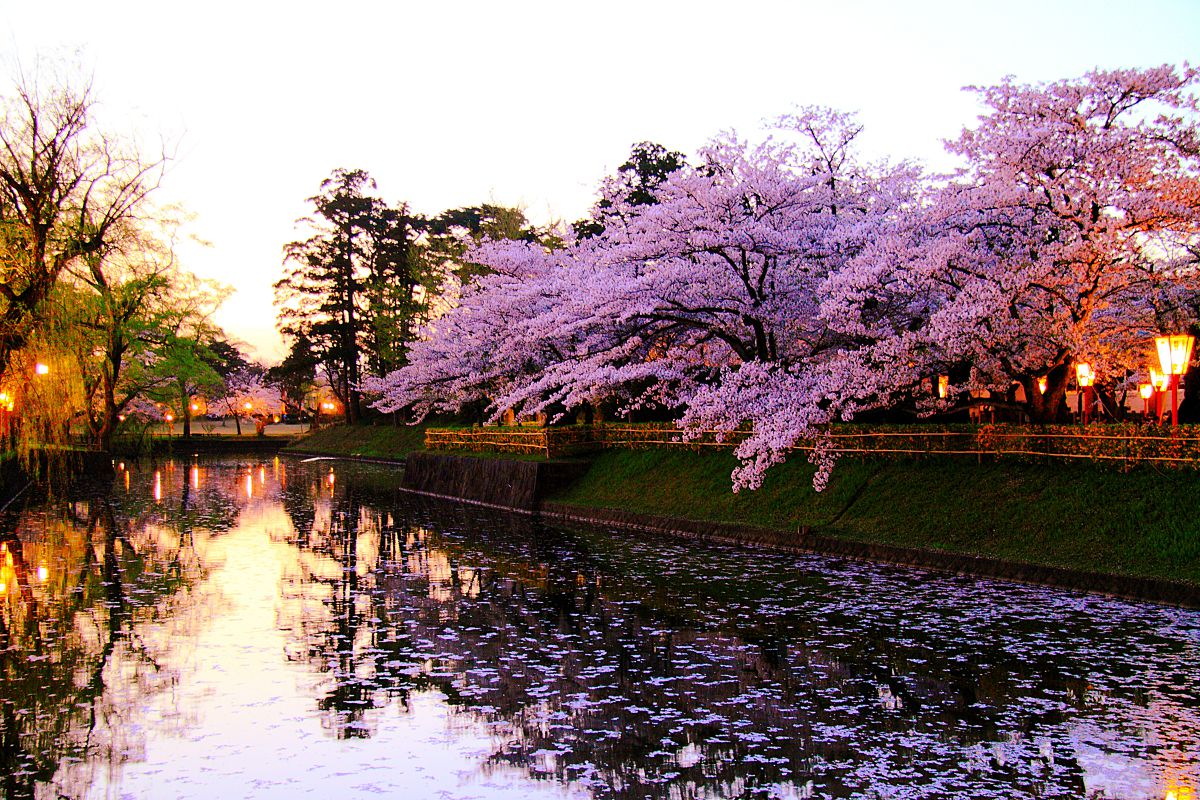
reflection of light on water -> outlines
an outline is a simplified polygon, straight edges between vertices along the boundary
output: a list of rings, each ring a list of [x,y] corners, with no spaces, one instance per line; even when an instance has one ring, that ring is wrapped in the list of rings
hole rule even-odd
[[[191,469],[192,488],[198,490],[200,487],[200,472],[198,466],[193,466]]]
[[[810,779],[802,786],[790,781],[784,783],[776,784],[771,787],[771,796],[780,800],[809,800],[815,796],[814,782]]]
[[[247,499],[251,499],[253,496],[253,484],[252,475],[248,472],[245,479],[245,490]]]
[[[39,582],[44,582],[48,579],[49,575],[49,569],[45,566],[39,566],[37,570],[37,578]]]
[[[685,769],[694,766],[702,760],[703,756],[701,749],[694,743],[689,743],[676,753],[675,760],[678,766]]]
[[[162,489],[161,472],[156,470],[154,478],[153,496],[156,502],[161,502],[163,494]],[[127,476],[127,488],[128,486],[128,474]]]
[[[259,472],[259,481],[260,485],[265,485],[265,466],[260,465]]]
[[[1194,783],[1185,777],[1181,777],[1178,772],[1170,771],[1165,778],[1166,789],[1163,800],[1197,800],[1197,794]]]
[[[890,686],[884,684],[876,686],[880,705],[884,710],[891,711],[896,711],[903,708],[903,699],[898,695],[894,694]]]
[[[124,487],[128,495],[130,488],[130,475],[128,471],[124,471]]]
[[[1007,798],[1032,796],[996,787],[1010,778],[1045,787],[1044,797],[1078,779],[1096,796],[1198,800],[1188,749],[1197,728],[1173,698],[1152,688],[1135,703],[1119,681],[1070,684],[1070,702],[1085,695],[1097,729],[1070,735],[1077,710],[1020,734],[1004,723],[964,752],[972,761],[958,764],[961,743],[956,734],[876,738],[881,716],[906,712],[885,731],[898,730],[925,708],[939,708],[940,690],[901,674],[881,681],[839,646],[788,647],[778,668],[733,634],[701,635],[685,626],[695,619],[708,628],[721,612],[689,606],[679,630],[643,603],[620,569],[605,579],[572,550],[548,573],[538,554],[483,538],[480,546],[437,517],[428,530],[415,525],[424,515],[386,513],[352,492],[357,467],[340,480],[341,499],[333,490],[335,475],[326,465],[298,465],[287,510],[278,502],[285,466],[274,461],[277,482],[252,491],[255,465],[263,482],[266,462],[212,461],[208,495],[192,500],[199,511],[219,492],[223,508],[237,505],[237,525],[203,546],[208,580],[148,622],[130,618],[127,631],[163,661],[171,690],[140,704],[137,654],[119,644],[106,674],[132,676],[131,689],[111,682],[95,708],[117,721],[89,770],[120,762],[119,771],[96,775],[90,796],[147,796],[174,778],[218,797],[254,772],[257,796],[301,785],[317,797],[361,794],[362,775],[387,759],[378,793],[410,797],[476,793],[498,800],[495,752],[516,736],[523,737],[512,762],[532,770],[551,797],[585,796],[603,768],[617,780],[660,780],[663,797],[724,796],[750,790],[734,763],[748,775],[781,752],[792,772],[765,766],[756,779],[759,792],[779,800],[851,794],[826,772],[818,790],[803,772],[810,753],[788,745],[809,722],[773,688],[780,676],[820,671],[817,699],[855,693],[851,705],[821,718],[838,752],[879,797],[917,796],[913,774],[896,766],[903,759],[946,778],[945,796]],[[647,731],[661,749],[643,764],[592,763],[595,744],[613,737],[620,749]],[[302,775],[257,748],[310,753],[317,718],[323,731],[355,741],[352,747],[324,743],[328,759],[313,756]],[[648,667],[634,659],[624,701],[611,699],[623,647],[667,654],[678,662]],[[157,513],[162,528],[133,540],[138,554],[181,548],[181,532],[171,514]],[[557,612],[545,620],[544,588],[564,593],[582,638],[561,628]],[[980,696],[1014,716],[1044,699],[990,688]],[[52,563],[60,592],[75,584],[71,567],[26,547],[17,564]],[[725,713],[729,707],[743,752],[706,730]],[[101,653],[107,633],[102,613],[82,629],[92,652]],[[0,612],[17,605],[32,569],[6,578],[14,594],[0,596]],[[718,555],[721,572],[757,579],[744,556]],[[508,772],[512,800],[531,794],[519,765]],[[690,576],[690,563],[675,564],[666,545],[651,563]],[[858,595],[808,601],[817,609],[836,603],[871,609]],[[1169,676],[1186,675],[1195,662],[1185,653],[1169,663]],[[453,707],[439,691],[421,690],[425,676],[457,693]],[[771,620],[789,620],[802,611],[770,605]],[[956,622],[933,628],[932,638],[958,635]],[[859,572],[840,572],[831,570],[859,591]],[[1081,650],[1084,669],[1108,663]],[[33,585],[32,596],[39,601],[55,587]],[[618,641],[603,639],[608,630],[633,632]],[[987,780],[990,789],[972,793],[966,785]],[[647,708],[670,712],[648,722]],[[241,504],[241,477],[252,501]],[[125,557],[125,544],[113,542],[113,552]],[[152,583],[164,572],[142,571]]]

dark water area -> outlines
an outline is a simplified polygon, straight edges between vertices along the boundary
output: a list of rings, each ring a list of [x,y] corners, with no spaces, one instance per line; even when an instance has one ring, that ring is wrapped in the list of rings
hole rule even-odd
[[[397,494],[398,473],[382,467],[247,457],[120,465],[111,490],[38,503],[0,516],[0,798],[713,798],[1146,798],[1196,800],[1200,776],[1200,613],[1053,590],[853,562],[697,544],[590,528],[543,525],[527,517]]]

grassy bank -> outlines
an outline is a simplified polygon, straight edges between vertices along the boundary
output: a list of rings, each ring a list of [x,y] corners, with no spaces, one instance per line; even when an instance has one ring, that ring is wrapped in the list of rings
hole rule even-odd
[[[551,500],[589,508],[606,508],[704,521],[715,521],[792,531],[806,525],[819,533],[857,541],[981,556],[1102,573],[1200,583],[1200,472],[1143,468],[1127,472],[1086,463],[1033,464],[1010,461],[980,464],[973,460],[938,457],[915,461],[841,461],[824,493],[811,489],[812,468],[802,458],[770,469],[760,490],[733,494],[729,475],[737,463],[729,453],[656,450],[613,450],[596,456],[587,474]],[[422,447],[423,428],[380,426],[324,429],[291,446],[304,452],[389,458],[402,457]]]
[[[411,451],[424,449],[424,426],[394,425],[385,425],[371,426],[334,426],[321,429],[305,435],[288,446],[283,452],[301,452],[346,457],[358,457],[392,459],[402,459]]]
[[[736,463],[730,454],[651,451],[611,451],[598,456],[587,475],[554,500],[586,507],[624,509],[643,513],[792,530],[806,525],[820,533],[858,541],[998,558],[1013,561],[1113,574],[1174,580],[1200,585],[1200,472],[1140,470],[1125,473],[1088,464],[1026,464],[1007,462],[986,464],[941,458],[918,461],[840,462],[827,489],[819,494],[811,489],[812,467],[798,460],[771,469],[760,491],[732,493],[729,476]]]

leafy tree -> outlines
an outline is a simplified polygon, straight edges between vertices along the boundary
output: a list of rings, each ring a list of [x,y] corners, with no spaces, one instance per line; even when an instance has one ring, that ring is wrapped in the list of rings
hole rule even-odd
[[[506,240],[541,243],[553,247],[561,243],[550,231],[533,226],[520,208],[484,204],[447,210],[426,222],[425,229],[428,240],[427,257],[430,262],[430,277],[435,280],[438,275],[452,276],[461,286],[490,271],[486,265],[468,260],[468,253],[484,241]]]
[[[376,186],[365,171],[337,169],[321,185],[321,193],[309,199],[315,208],[316,216],[302,221],[312,229],[311,237],[285,246],[285,277],[275,284],[281,331],[292,339],[305,338],[317,355],[333,390],[344,407],[346,422],[355,422],[361,414],[358,386],[366,369],[386,370],[405,360],[405,351],[425,308],[421,281],[413,251],[417,223],[404,206],[393,208],[367,193]]]
[[[633,145],[629,159],[618,168],[616,175],[606,180],[602,187],[600,199],[593,208],[590,218],[578,221],[573,226],[576,235],[582,238],[597,235],[603,232],[609,220],[619,214],[618,207],[650,205],[657,202],[657,191],[669,176],[687,166],[686,156],[682,153],[668,150],[660,144],[644,141]]]
[[[181,406],[185,427],[190,416],[190,396],[198,385],[212,386],[220,381],[205,359],[205,341],[217,335],[208,318],[223,297],[208,284],[178,269],[171,251],[144,224],[139,230],[129,226],[105,253],[93,253],[70,264],[55,291],[55,311],[36,339],[45,346],[69,354],[83,400],[71,410],[85,422],[94,444],[108,450],[120,418],[127,416],[131,403],[139,399],[162,401]]]
[[[223,331],[211,322],[211,315],[224,297],[224,292],[191,276],[178,276],[173,303],[160,320],[161,339],[158,349],[159,359],[155,369],[172,377],[169,382],[172,405],[179,404],[184,439],[190,437],[194,402],[200,394],[207,398],[219,392],[224,380],[219,370],[224,364],[213,348],[226,344]]]
[[[133,219],[162,172],[163,159],[146,162],[127,145],[88,126],[93,99],[89,87],[75,88],[66,83],[20,78],[13,95],[3,99],[0,115],[0,376],[8,368],[12,354],[26,343],[42,317],[43,306],[63,269],[78,259],[102,256],[127,222]]]
[[[307,401],[315,388],[319,361],[313,350],[311,342],[301,335],[293,338],[288,353],[279,365],[267,369],[267,378],[279,387],[284,403],[291,408],[302,410],[307,407]]]
[[[224,380],[237,371],[249,368],[251,364],[240,349],[238,345],[226,338],[218,337],[207,345],[208,352],[211,357],[210,365]]]

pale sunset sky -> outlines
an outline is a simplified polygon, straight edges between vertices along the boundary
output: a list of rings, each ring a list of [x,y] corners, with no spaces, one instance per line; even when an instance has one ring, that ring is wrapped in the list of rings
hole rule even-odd
[[[156,200],[180,204],[195,215],[188,232],[198,240],[178,247],[185,268],[235,288],[216,321],[266,363],[282,357],[270,286],[281,274],[282,246],[300,235],[294,221],[309,212],[306,201],[335,167],[364,168],[376,179],[382,198],[427,214],[488,201],[522,206],[534,221],[573,220],[586,214],[601,179],[624,161],[632,144],[646,139],[689,154],[722,129],[753,136],[763,121],[810,103],[857,111],[866,127],[863,149],[868,157],[918,158],[934,169],[950,166],[940,143],[973,122],[980,109],[963,86],[992,84],[1009,74],[1026,83],[1078,76],[1088,70],[1200,61],[1200,0],[951,2],[651,2],[288,2],[0,2],[0,52],[6,94],[18,69],[32,65],[39,54],[77,63],[91,76],[99,103],[97,124],[117,134],[136,131],[150,148],[165,140],[175,156]]]

